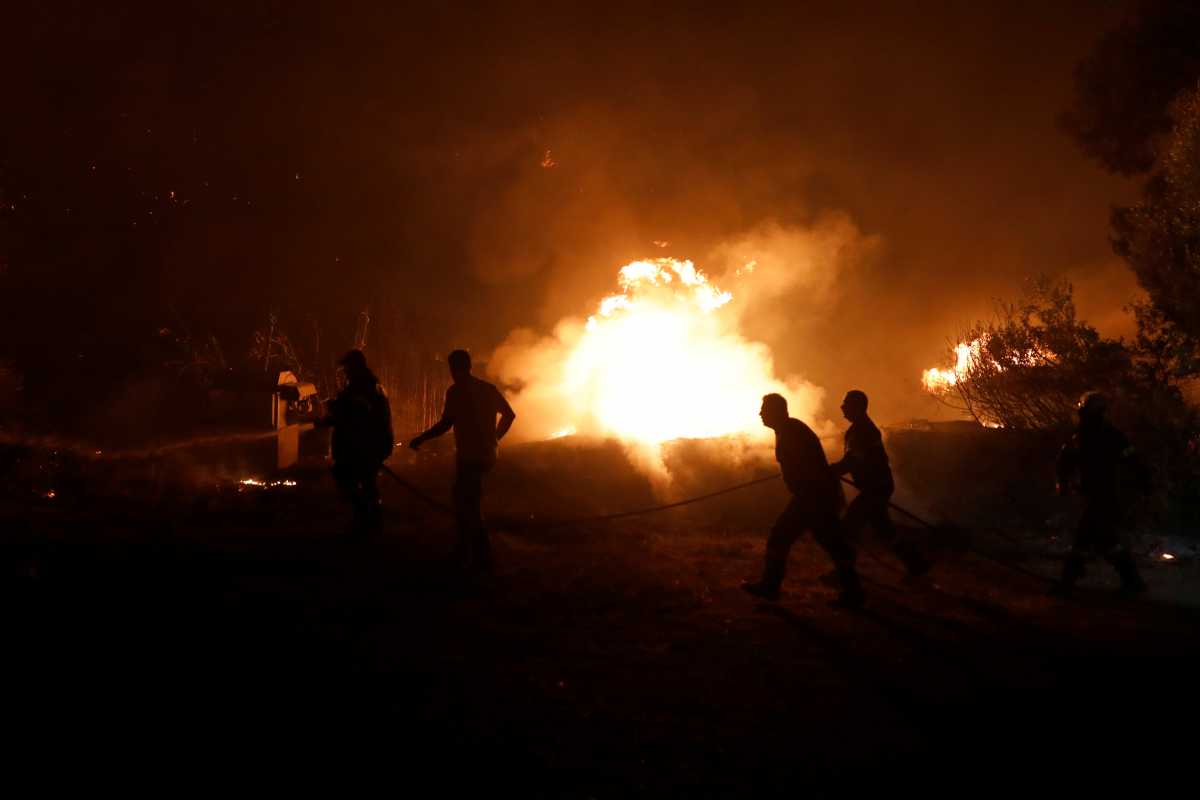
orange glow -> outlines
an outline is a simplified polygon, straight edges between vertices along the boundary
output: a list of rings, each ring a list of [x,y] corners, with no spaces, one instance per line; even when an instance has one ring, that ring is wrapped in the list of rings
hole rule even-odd
[[[983,338],[978,338],[970,343],[960,343],[954,349],[956,361],[953,367],[948,369],[931,368],[926,370],[922,376],[922,383],[927,392],[940,393],[947,391],[956,385],[960,376],[964,374],[980,360],[983,344]]]
[[[299,484],[294,480],[277,480],[265,481],[251,477],[243,479],[238,482],[241,486],[248,487],[265,488],[288,487],[294,487]]]
[[[724,312],[733,295],[714,285],[691,261],[666,258],[633,261],[620,269],[618,279],[621,292],[603,298],[566,355],[556,393],[567,400],[570,418],[555,436],[582,429],[649,444],[680,438],[704,438],[742,432],[762,435],[763,430],[756,413],[763,393],[788,393],[788,388],[774,377],[771,357],[764,345],[745,340],[734,330],[735,320]]]
[[[985,356],[984,348],[988,340],[984,337],[979,337],[968,343],[960,343],[954,347],[955,361],[953,367],[944,369],[935,367],[925,370],[922,375],[922,384],[926,391],[936,394],[941,394],[951,389],[974,368],[980,364]],[[1037,346],[1021,352],[1012,351],[1006,359],[1008,366],[1017,365],[1031,366],[1052,363],[1057,359],[1053,353]],[[1006,365],[993,360],[991,364],[997,373],[1006,370]]]

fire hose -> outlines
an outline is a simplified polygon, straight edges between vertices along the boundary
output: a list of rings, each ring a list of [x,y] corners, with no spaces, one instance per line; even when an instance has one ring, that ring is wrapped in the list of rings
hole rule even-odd
[[[654,513],[693,504],[781,478],[781,474],[775,473],[704,494],[674,502],[645,508],[594,516],[545,522],[536,527],[547,529],[583,524],[602,522]],[[395,473],[390,467],[383,465],[382,470],[404,489],[435,509],[451,516],[455,515],[453,509]],[[888,507],[929,530],[950,529],[962,529],[952,524],[937,525],[889,500]],[[1007,561],[972,548],[972,552],[987,560],[1029,577],[1044,581],[1048,579]],[[858,485],[848,478],[841,477],[842,482],[858,490]]]
[[[545,523],[540,527],[549,528],[614,520],[616,519],[653,513],[687,505],[730,493],[779,478],[778,473],[755,479],[716,491],[668,504],[633,510],[589,517],[560,520]],[[421,489],[397,475],[392,469],[384,465],[381,469],[399,485],[432,507],[449,515],[454,515],[453,509],[444,503],[432,497]]]
[[[638,509],[601,515],[548,522],[545,527],[558,527],[567,525],[599,522],[654,513],[692,504],[734,492],[760,484],[779,479],[782,475],[774,473],[711,492],[671,503]],[[453,509],[395,473],[390,467],[384,465],[381,469],[399,485],[432,507],[449,515],[454,515]],[[930,529],[938,527],[889,500],[888,506],[899,513]],[[859,488],[852,480],[842,477],[842,482],[854,488]]]

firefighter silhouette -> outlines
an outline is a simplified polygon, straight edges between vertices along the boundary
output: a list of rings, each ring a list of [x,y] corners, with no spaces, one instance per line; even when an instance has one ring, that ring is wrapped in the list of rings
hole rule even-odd
[[[880,431],[867,414],[868,396],[860,390],[850,390],[845,396],[841,409],[845,418],[851,423],[845,434],[843,458],[831,465],[834,474],[840,476],[849,473],[859,493],[850,503],[842,520],[843,529],[851,540],[869,523],[876,534],[890,545],[911,576],[919,576],[928,571],[930,564],[911,540],[898,535],[888,513],[889,502],[894,490],[894,481]]]
[[[381,466],[391,453],[394,445],[390,406],[388,399],[361,350],[350,350],[339,362],[345,376],[345,384],[334,399],[327,404],[326,415],[315,421],[316,427],[332,427],[332,474],[342,494],[350,503],[353,509],[352,534],[359,535],[376,532],[381,528],[382,518],[377,480]]]
[[[786,399],[779,394],[769,394],[763,397],[760,414],[763,424],[776,432],[776,458],[780,465],[784,480],[792,496],[771,530],[766,547],[764,570],[759,581],[742,583],[742,588],[751,595],[772,601],[778,599],[786,570],[787,557],[792,546],[807,530],[811,530],[816,541],[834,562],[841,587],[838,604],[852,608],[862,606],[863,594],[855,566],[855,551],[846,540],[838,516],[844,501],[840,483],[830,469],[819,439],[805,423],[789,416]]]
[[[1084,508],[1059,582],[1052,591],[1060,595],[1067,594],[1084,574],[1088,554],[1095,553],[1103,556],[1118,572],[1123,590],[1142,593],[1146,587],[1121,531],[1127,507],[1126,488],[1127,476],[1132,475],[1143,491],[1149,488],[1148,473],[1127,438],[1106,419],[1107,404],[1104,395],[1089,391],[1078,403],[1079,426],[1060,452],[1057,462],[1058,492],[1064,495],[1071,493],[1078,477],[1078,489],[1084,500]]]

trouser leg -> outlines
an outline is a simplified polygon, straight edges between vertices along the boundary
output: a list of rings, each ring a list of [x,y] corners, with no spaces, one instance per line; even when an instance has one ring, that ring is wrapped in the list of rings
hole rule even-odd
[[[776,591],[781,585],[786,573],[787,560],[792,546],[803,534],[805,527],[805,521],[796,501],[792,499],[772,527],[767,541],[762,584]]]
[[[856,552],[848,540],[844,530],[836,515],[831,512],[814,516],[811,524],[816,541],[826,552],[834,563],[842,591],[842,599],[857,603],[861,602],[862,590],[856,568]]]
[[[379,468],[373,465],[366,465],[364,469],[360,483],[364,523],[373,529],[379,527],[382,522],[381,499],[378,484]]]
[[[485,467],[469,464],[458,464],[453,494],[456,517],[458,540],[457,549],[461,558],[483,568],[491,567],[491,554],[490,541],[482,517],[481,505]]]
[[[354,530],[360,530],[364,522],[364,496],[361,470],[356,468],[356,465],[340,462],[333,465],[331,471],[340,494],[351,505],[352,515],[352,526]]]
[[[929,561],[911,535],[901,535],[890,517],[890,502],[892,491],[888,490],[864,493],[855,500],[863,500],[864,516],[879,538],[888,544],[911,576],[918,576],[927,572],[931,566]]]
[[[1070,590],[1086,573],[1085,566],[1088,556],[1096,550],[1099,544],[1103,549],[1104,531],[1104,521],[1095,506],[1089,502],[1085,507],[1073,537],[1071,548],[1064,561],[1060,582],[1062,590]]]
[[[1090,542],[1093,548],[1102,554],[1118,573],[1123,589],[1141,591],[1146,588],[1138,569],[1134,558],[1121,534],[1122,510],[1115,504],[1090,500],[1081,524],[1086,525]]]
[[[860,492],[848,505],[842,519],[842,526],[845,537],[850,541],[854,541],[861,533],[863,529],[868,523],[871,515],[867,496]]]

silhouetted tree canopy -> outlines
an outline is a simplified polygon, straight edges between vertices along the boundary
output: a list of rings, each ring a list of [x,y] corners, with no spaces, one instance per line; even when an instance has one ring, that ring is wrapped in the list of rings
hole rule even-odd
[[[1112,221],[1114,250],[1127,260],[1161,317],[1159,328],[1169,332],[1174,339],[1188,338],[1193,348],[1200,339],[1200,88],[1183,95],[1173,106],[1174,130],[1165,143],[1157,168],[1144,189],[1141,201],[1134,206],[1114,209]]]
[[[1104,36],[1090,55],[1077,67],[1075,99],[1071,108],[1062,116],[1062,124],[1074,137],[1086,154],[1116,173],[1128,175],[1149,171],[1155,164],[1159,140],[1170,132],[1172,125],[1170,109],[1173,100],[1200,78],[1200,4],[1190,0],[1141,0],[1119,26]]]

